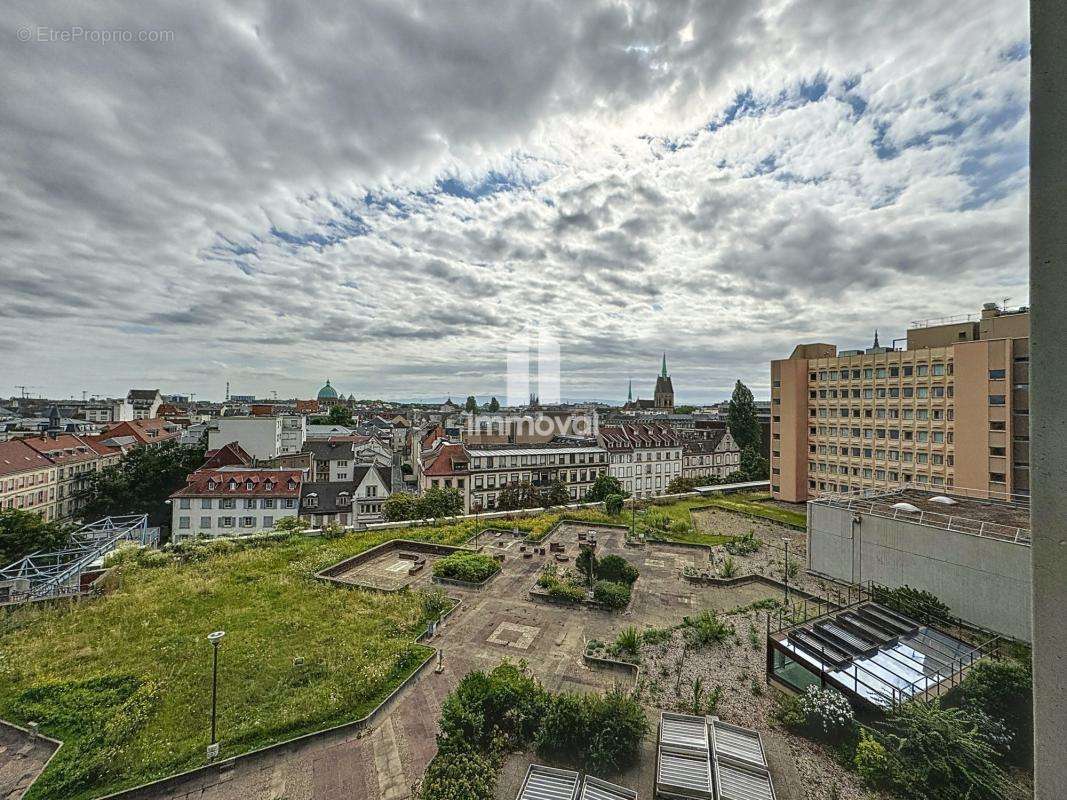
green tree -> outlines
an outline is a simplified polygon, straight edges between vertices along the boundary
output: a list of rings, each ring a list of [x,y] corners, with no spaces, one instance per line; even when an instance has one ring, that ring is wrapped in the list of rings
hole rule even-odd
[[[603,502],[609,495],[616,494],[625,494],[621,484],[618,479],[604,472],[597,477],[587,494],[586,499],[592,502]]]
[[[477,404],[476,399],[474,395],[471,395],[466,398],[464,409],[468,412],[475,412],[477,409]]]
[[[740,461],[740,471],[745,475],[745,479],[749,481],[766,480],[769,476],[769,466],[767,460],[761,456],[758,449],[747,445],[741,452]]]
[[[591,583],[596,574],[597,568],[597,559],[593,550],[591,547],[582,546],[575,562],[575,566],[578,572],[583,575],[587,582]]]
[[[40,514],[20,509],[9,509],[0,511],[0,568],[29,554],[39,550],[54,550],[63,546],[69,540],[70,528],[54,522],[46,522]]]
[[[571,502],[569,491],[565,483],[558,479],[549,486],[547,491],[543,493],[543,503],[544,507],[553,506],[565,505]]]
[[[607,496],[604,501],[605,510],[609,515],[616,516],[622,513],[625,500],[624,494],[615,493]]]
[[[495,396],[491,398],[488,408],[492,412],[498,412],[500,409],[500,404]]]
[[[150,524],[158,526],[169,525],[171,518],[170,507],[165,503],[172,493],[185,485],[187,476],[203,465],[205,449],[200,446],[188,447],[173,440],[156,445],[139,447],[129,451],[118,463],[92,475],[87,495],[87,502],[82,513],[84,519],[93,520],[108,516],[135,514],[148,514]]]
[[[415,518],[417,510],[417,498],[409,492],[396,492],[387,497],[383,504],[383,513],[386,521],[401,521]]]
[[[743,450],[747,447],[754,447],[758,453],[761,448],[762,438],[761,426],[758,420],[754,399],[752,393],[739,379],[735,386],[729,406],[727,421],[727,426],[739,449]]]
[[[350,411],[346,406],[339,404],[334,404],[330,406],[326,419],[326,424],[345,426],[351,426],[353,422],[352,416]]]
[[[502,488],[497,497],[496,508],[500,510],[516,510],[540,507],[545,505],[541,492],[528,481],[520,483],[511,483]]]
[[[451,487],[432,487],[425,492],[416,500],[416,516],[420,518],[432,518],[436,519],[446,517],[455,516],[462,513],[463,507],[463,501],[458,489]]]

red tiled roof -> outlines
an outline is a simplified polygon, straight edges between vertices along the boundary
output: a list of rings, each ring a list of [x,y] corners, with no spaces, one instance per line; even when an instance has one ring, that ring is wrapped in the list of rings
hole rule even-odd
[[[295,404],[295,409],[297,413],[317,413],[320,407],[318,400],[297,400]]]
[[[174,425],[163,419],[153,418],[120,422],[112,425],[104,430],[104,439],[125,436],[132,436],[142,443],[154,443],[180,437],[180,430],[167,430]]]
[[[302,470],[274,469],[200,469],[187,477],[187,485],[170,496],[172,497],[270,497],[293,498],[299,497],[304,474]],[[288,488],[291,481],[294,488]]]
[[[80,437],[70,434],[60,434],[54,439],[49,436],[26,438],[23,442],[56,464],[76,463],[95,460],[99,457],[96,451],[85,441]]]
[[[429,476],[441,476],[463,474],[467,474],[467,468],[457,469],[455,465],[457,462],[466,464],[470,461],[463,444],[442,444],[440,449],[431,455],[424,463],[423,474]]]
[[[236,440],[214,450],[210,450],[205,453],[205,462],[200,469],[216,469],[226,466],[248,466],[252,464],[253,458],[240,445]]]
[[[600,439],[605,449],[612,451],[629,450],[635,448],[664,447],[676,447],[682,442],[676,432],[668,425],[639,423],[625,423],[617,426],[603,426],[598,431]]]
[[[10,475],[33,470],[37,470],[53,466],[51,462],[33,448],[28,446],[20,439],[14,439],[6,442],[0,442],[0,475]]]

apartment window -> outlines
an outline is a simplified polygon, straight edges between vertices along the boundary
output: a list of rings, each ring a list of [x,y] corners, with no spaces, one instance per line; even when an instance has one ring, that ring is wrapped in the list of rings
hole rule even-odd
[[[180,509],[188,509],[192,506],[189,498],[181,498],[179,501],[179,505]]]
[[[253,516],[246,516],[242,518],[242,527],[248,528],[255,527],[256,522],[256,518]]]
[[[179,528],[184,530],[190,528],[190,517],[186,516],[180,516],[179,519]]]
[[[989,405],[994,406],[1001,406],[1005,405],[1005,395],[989,395]]]
[[[989,450],[991,456],[1002,457],[1006,455],[1006,448],[1002,447],[990,447]]]
[[[990,369],[989,372],[989,379],[994,380],[1000,379],[1004,379],[1006,375],[1005,370],[1001,369]]]
[[[894,366],[889,368],[889,377],[899,377],[900,371],[899,367]]]
[[[876,378],[885,378],[887,374],[886,368],[878,368],[876,371]]]
[[[245,499],[244,502],[244,509],[255,509],[258,502],[254,499]]]
[[[1006,422],[1002,421],[990,421],[990,429],[994,431],[1006,431]]]
[[[926,377],[929,373],[929,369],[928,365],[921,364],[916,366],[916,375],[919,377]]]
[[[232,509],[236,508],[236,500],[232,498],[222,498],[219,502],[219,509]]]
[[[219,517],[219,527],[224,528],[230,528],[234,527],[235,521],[235,517]]]
[[[266,528],[272,528],[274,524],[274,516],[264,516],[263,521],[263,526]]]
[[[991,483],[1005,483],[1005,475],[1002,473],[998,473],[990,472],[989,475],[989,479]]]
[[[904,377],[912,377],[914,369],[912,365],[906,365],[902,367],[902,373]]]
[[[284,499],[284,508],[291,509],[295,507],[296,503],[295,499]]]
[[[212,518],[209,516],[202,516],[200,519],[200,529],[210,529],[212,526]]]
[[[203,498],[201,501],[201,509],[211,509],[213,506],[213,500],[210,498]]]
[[[944,365],[940,363],[934,363],[932,366],[932,376],[942,376],[945,374]]]
[[[366,497],[371,498],[376,497],[377,489],[378,488],[376,485],[366,486]]]
[[[269,508],[273,509],[275,506],[275,500],[272,498],[262,500],[262,508]]]

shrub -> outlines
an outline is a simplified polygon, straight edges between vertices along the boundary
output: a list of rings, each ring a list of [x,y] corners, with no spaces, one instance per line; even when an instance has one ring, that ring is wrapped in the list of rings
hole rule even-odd
[[[273,530],[281,532],[296,533],[296,534],[303,533],[307,528],[307,524],[299,517],[294,515],[280,518],[274,525]]]
[[[444,592],[440,588],[427,591],[422,591],[421,595],[422,609],[424,618],[431,619],[438,619],[445,611],[449,609],[452,603]]]
[[[878,738],[885,750],[886,761],[882,783],[907,800],[1001,800],[1009,788],[1004,775],[997,764],[998,748],[1004,745],[1004,730],[1001,724],[984,714],[958,708],[944,708],[936,700],[929,702],[915,701],[902,704],[883,722],[877,724]],[[870,763],[871,775],[877,777],[876,761]]]
[[[623,609],[629,604],[631,594],[630,589],[627,585],[604,580],[596,581],[593,590],[593,599],[611,609]]]
[[[500,565],[495,559],[488,555],[477,553],[456,552],[436,561],[433,566],[433,573],[435,577],[474,583],[481,583],[499,571]]]
[[[548,588],[548,593],[550,597],[559,600],[574,603],[579,603],[586,599],[586,591],[583,587],[560,582],[556,582]]]
[[[624,692],[613,691],[604,695],[564,693],[554,696],[549,703],[537,741],[538,752],[543,756],[561,758],[577,762],[587,771],[598,772],[622,769],[633,763],[639,751],[641,741],[650,728],[643,709],[634,697]]]
[[[854,712],[850,703],[841,693],[834,689],[825,689],[809,685],[797,699],[796,710],[802,720],[800,724],[794,726],[807,736],[834,744],[838,744],[851,739],[855,728]]]
[[[636,567],[620,556],[612,554],[604,557],[598,561],[596,569],[596,578],[602,580],[631,585],[637,580],[639,573]]]
[[[642,638],[634,626],[629,626],[621,631],[618,635],[612,647],[613,653],[617,655],[624,654],[630,654],[635,661],[638,655]]]
[[[598,561],[592,548],[580,545],[580,550],[575,562],[575,567],[580,574],[588,580],[595,576],[598,568]]]
[[[1032,675],[1030,666],[1011,659],[999,660],[983,660],[972,666],[954,694],[955,700],[960,706],[971,710],[982,711],[1003,722],[1012,739],[1010,752],[1011,762],[1025,765],[1031,758],[1033,739]]]
[[[888,759],[885,747],[873,736],[862,730],[853,761],[856,770],[866,783],[872,786],[880,786],[887,782],[888,774]]]
[[[618,516],[623,510],[625,498],[622,494],[609,494],[605,499],[604,504],[606,513],[612,516]]]
[[[732,557],[727,556],[724,560],[720,568],[720,577],[725,578],[731,578],[736,576],[738,572],[738,568],[736,563]]]
[[[932,593],[905,585],[894,589],[878,586],[873,587],[873,596],[874,600],[895,611],[925,624],[941,621],[951,616],[951,609]]]
[[[506,659],[489,673],[477,671],[468,673],[444,701],[442,708],[439,745],[451,747],[470,747],[484,753],[503,748],[508,750],[525,746],[531,742],[538,729],[547,701],[547,695],[538,681],[527,673],[524,664],[516,665]]]
[[[483,754],[470,747],[451,746],[441,749],[426,769],[419,797],[423,800],[493,800],[497,774],[500,765],[499,758],[493,754]]]
[[[762,545],[761,541],[753,532],[749,532],[723,545],[729,554],[743,556],[750,555],[758,551]]]
[[[685,617],[683,621],[686,636],[690,644],[699,647],[723,642],[733,631],[732,627],[718,618],[714,611],[706,610],[696,617]]]

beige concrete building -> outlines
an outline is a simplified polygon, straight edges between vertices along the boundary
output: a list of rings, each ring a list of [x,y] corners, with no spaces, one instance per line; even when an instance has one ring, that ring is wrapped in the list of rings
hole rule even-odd
[[[46,521],[56,521],[57,466],[46,457],[27,445],[24,441],[18,439],[0,443],[0,509],[20,509],[38,513]]]
[[[879,347],[877,336],[871,349],[838,352],[834,344],[800,344],[789,358],[771,362],[771,486],[775,498],[799,503],[823,493],[892,488],[910,483],[929,488],[949,487],[1001,498],[1029,494],[1029,312],[1027,308],[1008,310],[987,303],[980,315],[915,322],[908,331],[906,350]]]

